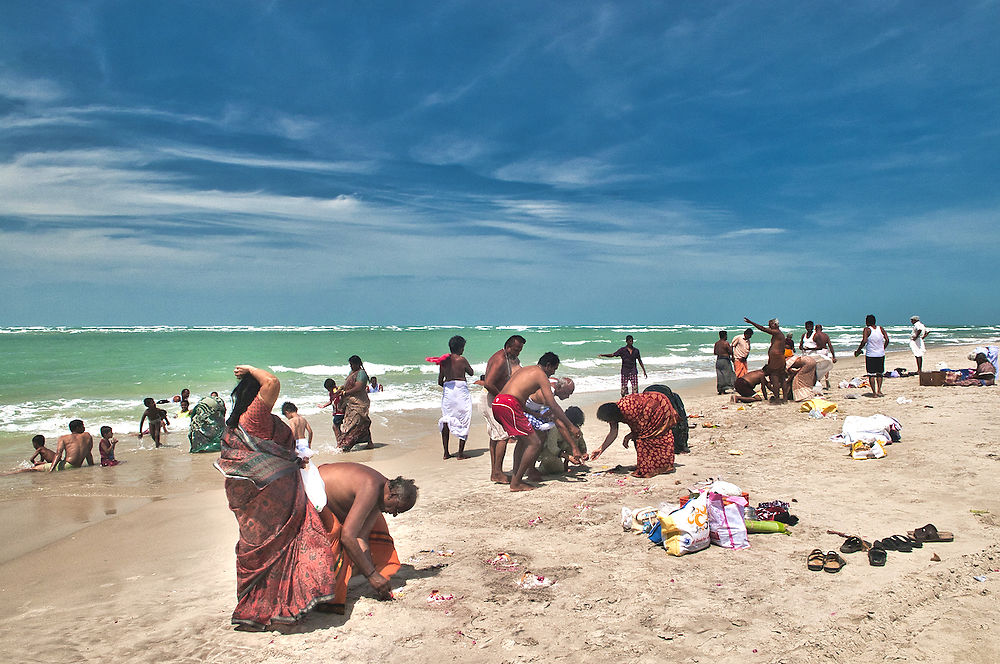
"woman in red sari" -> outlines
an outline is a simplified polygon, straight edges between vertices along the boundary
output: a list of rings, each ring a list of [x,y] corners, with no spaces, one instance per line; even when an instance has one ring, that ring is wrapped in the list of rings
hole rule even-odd
[[[237,591],[238,602],[232,617],[233,624],[249,629],[263,629],[274,623],[294,624],[317,604],[334,600],[339,560],[331,549],[329,537],[317,511],[310,505],[303,489],[293,433],[283,421],[271,413],[280,390],[279,380],[269,372],[242,364],[233,371],[240,381],[233,393],[234,404],[221,445],[221,455],[216,467],[226,476],[225,487],[229,505],[239,523],[240,537],[236,547]]]
[[[657,392],[646,392],[624,396],[616,403],[605,403],[598,408],[597,418],[609,423],[610,431],[602,446],[591,455],[592,460],[597,458],[618,436],[619,423],[625,422],[631,430],[622,443],[627,449],[630,438],[634,443],[637,457],[637,466],[633,476],[647,478],[674,471],[674,441],[672,427],[676,425],[678,417],[667,396]]]

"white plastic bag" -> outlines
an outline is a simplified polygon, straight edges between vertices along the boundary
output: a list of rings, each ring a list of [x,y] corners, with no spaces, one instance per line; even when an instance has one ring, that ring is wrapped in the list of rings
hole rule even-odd
[[[664,547],[669,554],[678,556],[704,549],[710,545],[710,538],[708,522],[708,499],[706,493],[702,493],[691,499],[682,507],[666,515],[659,515]]]
[[[708,520],[711,543],[725,548],[736,549],[744,549],[750,546],[747,535],[744,510],[748,505],[747,499],[740,495],[734,496],[727,496],[713,492],[708,494]]]

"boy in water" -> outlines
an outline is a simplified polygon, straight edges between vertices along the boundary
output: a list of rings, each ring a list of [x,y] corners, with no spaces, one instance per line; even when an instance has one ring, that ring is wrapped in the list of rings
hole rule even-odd
[[[342,434],[340,426],[344,419],[345,413],[342,405],[342,394],[338,391],[336,382],[333,378],[329,378],[324,381],[324,388],[328,390],[329,400],[324,404],[319,404],[318,407],[321,408],[332,405],[333,409],[333,418],[332,422],[336,440],[339,442]]]
[[[143,428],[147,418],[149,422],[149,434],[153,438],[156,448],[161,447],[160,437],[162,427],[166,418],[166,411],[157,407],[155,402],[151,397],[147,397],[142,403],[147,407],[141,418],[139,428],[139,440],[142,440],[144,433]]]
[[[35,452],[30,459],[30,463],[34,464],[34,469],[42,469],[40,467],[53,462],[56,457],[55,451],[45,447],[45,436],[40,434],[32,437],[32,442]]]
[[[285,402],[281,407],[282,414],[287,420],[296,441],[305,441],[306,445],[311,448],[311,443],[313,436],[313,432],[310,425],[306,419],[298,414],[297,406],[291,402]]]
[[[114,452],[115,447],[118,443],[117,439],[113,437],[113,429],[109,426],[102,426],[100,430],[101,438],[99,445],[99,449],[102,467],[110,467],[118,465],[120,462],[115,459]]]

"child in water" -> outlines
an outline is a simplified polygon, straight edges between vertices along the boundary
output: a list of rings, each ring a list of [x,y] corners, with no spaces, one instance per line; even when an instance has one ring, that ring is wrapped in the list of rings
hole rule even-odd
[[[45,436],[40,434],[32,437],[32,442],[35,452],[32,456],[29,462],[37,469],[41,466],[52,463],[56,457],[56,453],[45,446]]]
[[[109,426],[102,426],[100,432],[102,437],[99,444],[99,449],[102,467],[117,466],[120,462],[114,458],[114,449],[118,442],[113,436],[113,429]]]

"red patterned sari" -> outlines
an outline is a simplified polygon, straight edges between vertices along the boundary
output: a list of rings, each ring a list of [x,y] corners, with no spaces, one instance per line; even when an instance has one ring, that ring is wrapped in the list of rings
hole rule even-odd
[[[318,603],[332,601],[336,592],[339,558],[331,548],[330,540],[317,512],[308,502],[303,488],[291,430],[257,398],[241,418],[239,428],[227,430],[222,438],[221,455],[217,468],[226,476],[225,485],[229,505],[239,523],[240,537],[236,547],[237,591],[238,602],[232,617],[232,623],[261,629],[272,623],[294,623]]]
[[[674,441],[672,427],[676,425],[678,417],[668,398],[664,395],[657,392],[646,392],[624,396],[617,403],[624,423],[628,424],[632,433],[637,456],[637,464],[636,475],[644,477],[649,477],[674,470]]]

